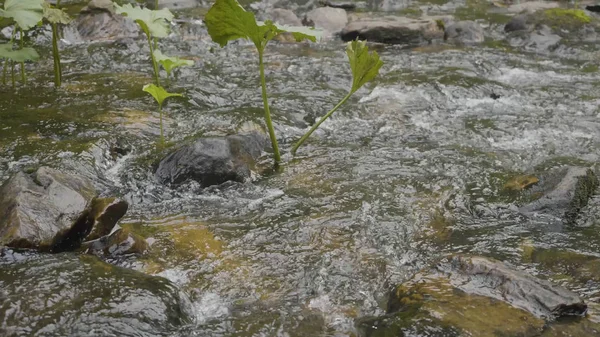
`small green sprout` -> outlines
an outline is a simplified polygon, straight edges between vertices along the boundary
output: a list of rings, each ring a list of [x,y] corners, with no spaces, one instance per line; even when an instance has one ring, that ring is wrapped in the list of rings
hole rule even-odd
[[[182,59],[178,57],[171,57],[163,54],[160,50],[156,49],[154,52],[154,56],[155,60],[163,66],[167,73],[167,77],[168,79],[173,69],[183,66],[194,66],[194,61]]]
[[[0,18],[5,18],[12,19],[16,24],[16,26],[11,37],[11,50],[17,26],[19,28],[20,40],[20,48],[24,49],[24,31],[26,31],[37,25],[42,20],[43,14],[43,6],[44,0],[6,0],[4,3],[4,9],[0,9]],[[20,61],[22,82],[26,82],[24,61]],[[12,63],[12,68],[13,88],[14,86],[14,63]],[[6,69],[9,58],[7,58],[3,68]],[[3,80],[5,81],[5,76],[3,76]]]
[[[173,14],[166,8],[159,10],[151,10],[146,8],[134,7],[130,4],[126,4],[122,6],[115,4],[115,9],[117,14],[121,14],[131,18],[139,25],[147,37],[149,47],[150,51],[150,55],[155,75],[156,85],[160,87],[158,64],[155,59],[154,52],[155,47],[152,43],[153,39],[167,37],[170,31],[169,24],[174,18]]]
[[[284,27],[278,26],[271,21],[261,22],[257,22],[253,13],[245,11],[239,3],[235,0],[216,0],[207,13],[204,20],[212,40],[223,47],[230,41],[240,39],[246,39],[253,42],[258,52],[259,60],[259,68],[265,117],[265,121],[267,126],[274,153],[274,160],[277,165],[281,160],[277,140],[272,123],[268,102],[265,79],[263,58],[265,48],[268,42],[280,34],[288,32],[292,34],[297,42],[308,40],[316,42],[319,32],[305,27]]]
[[[150,94],[154,98],[158,105],[159,109],[158,109],[160,117],[160,133],[161,143],[164,144],[163,125],[163,120],[162,107],[165,100],[170,97],[183,97],[183,95],[176,93],[168,93],[163,87],[157,86],[153,84],[147,84],[143,87],[143,91],[144,91]]]
[[[44,6],[43,17],[51,24],[52,32],[52,43],[54,64],[55,84],[56,87],[60,87],[62,78],[62,69],[60,61],[60,57],[58,45],[58,24],[67,24],[71,22],[71,18],[62,10],[57,8],[53,8],[49,3],[45,3]],[[60,3],[58,0],[56,6],[58,7]]]
[[[365,41],[354,40],[356,41],[348,42],[346,52],[348,57],[353,78],[352,86],[349,93],[332,109],[315,124],[312,127],[293,147],[291,151],[292,155],[295,155],[296,151],[313,132],[339,108],[344,103],[358,90],[365,84],[373,80],[378,74],[379,70],[383,64],[376,52],[369,53]]]

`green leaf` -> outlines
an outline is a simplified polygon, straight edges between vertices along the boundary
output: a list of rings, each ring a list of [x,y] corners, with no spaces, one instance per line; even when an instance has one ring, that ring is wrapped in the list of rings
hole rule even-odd
[[[48,20],[48,22],[56,24],[66,24],[70,23],[72,19],[71,19],[67,13],[60,9],[53,8],[50,4],[45,2],[43,8],[43,17]]]
[[[161,107],[164,101],[164,100],[170,97],[183,97],[183,95],[175,93],[168,93],[164,88],[160,86],[156,86],[155,84],[147,84],[143,87],[143,91],[147,92],[153,96],[156,101]]]
[[[209,34],[213,41],[224,47],[229,41],[239,39],[247,39],[253,42],[259,50],[263,50],[266,45],[266,43],[278,35],[290,31],[298,42],[307,39],[316,42],[316,34],[312,34],[308,29],[297,27],[279,27],[271,21],[261,22],[257,22],[253,13],[245,11],[239,3],[235,0],[216,0],[213,5],[207,13],[204,20],[206,24]]]
[[[355,92],[368,82],[374,79],[378,74],[379,70],[383,64],[376,51],[369,53],[366,45],[366,41],[355,40],[355,41],[348,42],[346,51],[349,61],[353,77],[353,81],[351,93]]]
[[[140,25],[146,34],[150,33],[154,37],[162,38],[168,36],[170,30],[169,28],[169,24],[174,18],[173,14],[166,8],[159,10],[151,10],[146,8],[134,7],[130,4],[126,4],[122,6],[115,4],[115,9],[117,14],[121,14],[131,18],[133,20]]]
[[[43,6],[44,0],[6,0],[4,4],[4,10],[0,9],[0,16],[13,19],[21,29],[28,30],[33,27],[43,19]]]
[[[161,64],[168,74],[170,74],[172,70],[178,67],[185,66],[191,66],[195,63],[193,61],[189,60],[182,59],[178,57],[172,57],[162,54],[161,50],[155,49],[154,54],[155,60]]]
[[[5,58],[11,60],[15,62],[36,61],[40,58],[39,54],[37,52],[34,48],[28,47],[16,50],[13,50],[13,43],[7,43],[5,44],[0,44],[0,58]]]

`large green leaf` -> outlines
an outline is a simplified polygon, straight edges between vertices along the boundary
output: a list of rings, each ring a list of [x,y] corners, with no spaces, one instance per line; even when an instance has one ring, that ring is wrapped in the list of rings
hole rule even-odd
[[[0,16],[13,19],[21,29],[28,30],[33,27],[43,19],[43,6],[44,0],[6,0],[4,3],[4,9],[0,9]]]
[[[154,52],[154,56],[155,60],[161,64],[168,74],[170,74],[172,70],[178,67],[185,66],[191,66],[195,63],[193,61],[189,60],[182,59],[178,57],[171,57],[163,54],[160,50],[156,49]]]
[[[5,58],[16,62],[35,61],[39,59],[40,57],[36,50],[30,47],[26,47],[18,50],[13,50],[13,43],[7,43],[5,44],[0,44],[0,58]]]
[[[204,18],[209,34],[214,42],[216,42],[222,47],[226,45],[229,41],[239,39],[247,39],[253,42],[260,51],[265,48],[267,42],[276,36],[287,31],[276,25],[271,21],[261,22],[257,22],[253,13],[245,11],[236,0],[216,0]],[[316,42],[315,34],[309,34],[306,28],[290,28],[289,33],[290,31],[298,42],[307,39]]]
[[[153,96],[157,103],[158,103],[160,107],[166,99],[170,97],[183,97],[183,95],[175,93],[168,93],[163,87],[154,85],[155,84],[147,84],[143,87],[143,91],[147,92]]]
[[[56,24],[66,24],[70,23],[72,19],[70,18],[68,14],[61,9],[53,8],[50,4],[45,2],[43,8],[43,17],[48,20],[48,22]]]
[[[149,33],[154,37],[162,38],[168,36],[170,30],[169,28],[169,24],[174,18],[173,14],[166,8],[159,10],[151,10],[146,8],[134,7],[130,4],[126,4],[122,6],[115,4],[115,9],[117,14],[122,14],[130,18],[140,25],[147,34]]]
[[[353,81],[351,93],[355,92],[368,82],[374,79],[378,74],[379,70],[383,64],[376,51],[369,53],[366,45],[366,41],[355,40],[355,41],[348,42],[346,51],[349,61],[353,77]]]

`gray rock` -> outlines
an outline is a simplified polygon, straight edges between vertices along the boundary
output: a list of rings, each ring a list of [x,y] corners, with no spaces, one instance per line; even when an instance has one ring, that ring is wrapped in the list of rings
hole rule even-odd
[[[591,169],[578,167],[569,167],[551,172],[547,177],[543,177],[543,183],[531,190],[531,193],[543,194],[540,198],[520,208],[520,211],[527,214],[548,214],[561,219],[567,224],[573,224],[577,218],[582,208],[585,207],[592,196],[597,192],[599,183],[597,176]]]
[[[158,9],[169,8],[167,9],[175,10],[186,9],[198,7],[202,3],[198,0],[158,0]],[[155,9],[155,0],[146,0],[146,4],[148,8]]]
[[[187,295],[180,291],[176,285],[164,278],[146,275],[142,273],[108,264],[91,255],[77,255],[72,253],[54,254],[35,254],[19,253],[5,249],[0,255],[0,314],[3,320],[1,330],[4,337],[18,336],[161,336],[174,335],[176,330],[193,321],[192,305]]]
[[[165,157],[160,163],[155,173],[156,179],[165,184],[179,185],[187,181],[196,181],[204,187],[223,183],[227,181],[244,181],[249,178],[256,159],[260,156],[267,143],[267,137],[262,133],[257,131],[249,133],[224,137],[202,138],[198,139],[192,143],[181,147]]]
[[[515,269],[501,262],[482,257],[457,255],[444,258],[433,266],[418,273],[408,280],[393,288],[389,295],[386,315],[375,317],[362,317],[355,322],[361,336],[370,337],[399,336],[538,336],[550,320],[563,316],[581,316],[586,313],[587,305],[574,293],[564,288],[536,278]]]
[[[460,21],[445,25],[445,32],[444,39],[450,42],[461,44],[473,44],[482,43],[484,40],[484,32],[482,27],[477,23],[473,21]]]
[[[533,13],[540,10],[556,8],[560,7],[560,4],[558,2],[540,1],[526,1],[528,2],[523,2],[512,5],[508,7],[507,11],[510,13],[521,13],[525,12],[529,13]]]
[[[64,29],[64,39],[71,42],[96,41],[111,41],[123,38],[130,38],[137,37],[140,31],[136,24],[130,19],[115,13],[112,1],[108,0],[92,0],[81,11],[79,16]]]
[[[350,11],[358,9],[366,9],[367,7],[367,2],[351,1],[328,0],[320,0],[319,3],[320,5],[335,8],[340,8],[345,10]]]
[[[277,8],[275,9],[271,9],[259,17],[263,21],[270,20],[276,23],[281,25],[294,26],[302,26],[301,20],[297,17],[295,13],[287,9],[283,9]]]
[[[505,25],[504,30],[506,32],[521,31],[528,30],[529,26],[530,23],[528,22],[529,16],[525,14],[515,16]]]
[[[19,248],[27,248],[54,251],[61,251],[75,248],[91,233],[98,236],[110,232],[116,223],[125,213],[127,209],[127,203],[116,199],[102,199],[96,198],[96,192],[91,182],[86,178],[72,174],[66,174],[47,167],[41,167],[34,173],[30,175],[20,172],[9,179],[0,188],[0,245]]]
[[[437,270],[445,274],[448,278],[450,284],[466,293],[489,297],[506,302],[513,306],[527,311],[538,317],[552,320],[564,316],[584,316],[588,307],[577,294],[565,288],[537,278],[517,270],[502,262],[482,257],[473,257],[458,255],[444,260],[437,266]]]
[[[307,13],[303,20],[304,25],[314,27],[325,31],[324,36],[331,36],[340,33],[348,23],[348,17],[346,11],[340,8],[324,7],[314,9]]]
[[[360,19],[349,23],[341,32],[341,36],[344,41],[350,41],[357,38],[361,39],[365,39],[371,42],[377,42],[391,44],[421,45],[434,39],[442,39],[444,35],[444,25],[440,23],[442,19],[432,18],[414,19],[403,17],[380,17],[382,18]]]

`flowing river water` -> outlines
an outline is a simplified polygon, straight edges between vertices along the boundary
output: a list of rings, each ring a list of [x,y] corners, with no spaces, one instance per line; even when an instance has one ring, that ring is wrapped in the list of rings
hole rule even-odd
[[[356,319],[386,314],[383,304],[390,286],[403,282],[442,255],[459,252],[487,256],[510,262],[532,274],[566,286],[593,303],[600,293],[600,199],[593,199],[574,228],[558,227],[520,215],[515,208],[525,197],[504,187],[511,177],[542,172],[561,165],[592,166],[600,161],[600,77],[597,51],[531,53],[496,44],[467,47],[405,47],[373,44],[385,63],[378,78],[361,90],[312,136],[294,159],[287,154],[292,142],[301,136],[309,120],[322,115],[347,93],[351,79],[343,42],[335,40],[316,45],[273,43],[267,48],[266,69],[272,112],[285,157],[280,172],[268,171],[245,183],[228,183],[203,189],[190,184],[173,190],[154,181],[152,166],[160,157],[155,148],[159,131],[156,107],[140,86],[153,80],[144,39],[118,43],[77,44],[64,49],[64,87],[55,91],[51,83],[51,59],[45,58],[30,70],[28,84],[13,90],[7,85],[0,91],[0,178],[3,182],[15,171],[42,164],[85,172],[101,190],[122,195],[131,205],[121,224],[152,242],[147,254],[105,258],[111,264],[166,278],[176,286],[189,318],[170,327],[133,320],[122,326],[109,324],[91,314],[82,319],[76,309],[87,301],[105,301],[107,313],[154,306],[151,300],[143,301],[150,281],[127,278],[127,271],[119,272],[123,279],[103,281],[103,273],[77,270],[75,252],[49,256],[21,253],[5,254],[0,263],[0,298],[17,294],[20,300],[5,310],[1,326],[22,335],[63,336],[97,326],[95,336],[357,336]],[[198,136],[231,134],[248,121],[261,123],[262,113],[256,53],[248,42],[233,43],[222,49],[210,42],[203,27],[191,24],[178,27],[175,36],[160,41],[162,51],[195,60],[195,66],[178,71],[167,87],[186,96],[165,105],[166,138],[174,144]],[[130,288],[140,293],[140,303],[124,297],[104,298],[101,291],[83,291],[68,280],[82,281],[82,287]],[[271,156],[265,152],[260,165],[268,167]],[[72,323],[82,324],[80,330],[64,330]],[[582,260],[587,264],[585,277],[580,275]],[[494,35],[502,26],[486,27]],[[571,332],[571,336],[592,336],[586,333]]]

